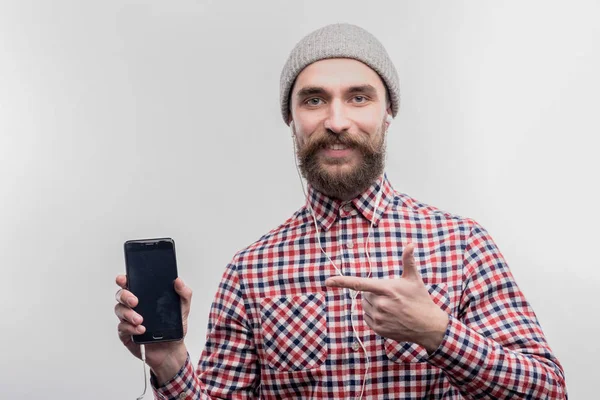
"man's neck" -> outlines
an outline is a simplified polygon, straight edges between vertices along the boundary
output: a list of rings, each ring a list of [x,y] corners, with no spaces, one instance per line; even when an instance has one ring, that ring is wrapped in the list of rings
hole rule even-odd
[[[337,200],[344,202],[349,201],[359,196],[366,191],[372,186],[376,183],[382,182],[383,173],[382,175],[378,176],[376,180],[367,184],[362,187],[352,191],[344,192],[338,192],[330,193],[326,190],[312,184],[311,185],[315,190],[328,197]]]
[[[356,191],[354,191],[350,193],[328,193],[327,191],[320,189],[322,188],[315,187],[313,186],[316,190],[324,195],[333,199],[338,200],[343,202],[351,200],[357,197],[367,189],[371,186],[368,186],[362,190]]]

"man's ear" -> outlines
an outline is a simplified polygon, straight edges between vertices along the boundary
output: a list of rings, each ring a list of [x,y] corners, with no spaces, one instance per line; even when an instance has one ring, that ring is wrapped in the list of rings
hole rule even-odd
[[[386,111],[386,120],[385,118],[386,129],[386,131],[388,127],[389,129],[389,125],[393,122],[393,118],[391,108],[388,108]]]

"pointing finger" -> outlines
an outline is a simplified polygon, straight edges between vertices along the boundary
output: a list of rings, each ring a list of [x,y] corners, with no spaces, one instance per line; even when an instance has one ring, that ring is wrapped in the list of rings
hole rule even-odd
[[[357,291],[373,293],[379,295],[386,295],[390,292],[384,282],[376,279],[340,276],[336,276],[327,279],[325,283],[327,287],[337,287],[351,289]]]

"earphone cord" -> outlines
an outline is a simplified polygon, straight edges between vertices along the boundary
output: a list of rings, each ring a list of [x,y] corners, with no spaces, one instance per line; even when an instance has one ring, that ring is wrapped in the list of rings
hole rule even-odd
[[[140,347],[142,364],[143,364],[144,376],[144,389],[143,393],[135,400],[142,400],[146,393],[147,389],[147,378],[146,365],[145,360],[146,362],[145,351],[145,345],[141,343]]]

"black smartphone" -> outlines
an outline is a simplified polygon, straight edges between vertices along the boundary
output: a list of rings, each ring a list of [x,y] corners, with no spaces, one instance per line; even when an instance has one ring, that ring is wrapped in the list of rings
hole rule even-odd
[[[133,309],[144,318],[142,324],[146,329],[144,334],[132,336],[135,343],[143,344],[179,340],[183,338],[183,330],[181,310],[181,300],[174,287],[174,282],[178,275],[174,241],[170,238],[130,240],[124,243],[125,258],[128,289],[138,298],[138,305]]]

